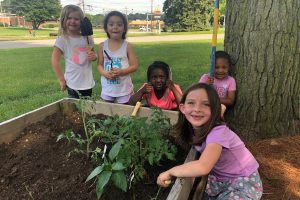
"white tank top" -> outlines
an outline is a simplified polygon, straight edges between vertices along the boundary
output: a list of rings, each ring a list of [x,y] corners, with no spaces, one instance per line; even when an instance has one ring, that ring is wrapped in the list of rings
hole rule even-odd
[[[106,79],[104,76],[101,76],[102,94],[113,97],[116,97],[125,96],[132,93],[133,91],[133,86],[132,81],[130,75],[125,75],[113,80]],[[112,60],[112,67],[121,68],[119,69],[124,69],[129,67],[129,61],[127,55],[127,48],[128,42],[124,40],[122,45],[118,50],[114,51],[110,51],[108,45],[109,39],[107,39],[104,43],[103,48],[103,52],[104,61],[103,66],[105,71],[109,71],[111,68],[111,60],[105,55],[104,50],[106,51]]]

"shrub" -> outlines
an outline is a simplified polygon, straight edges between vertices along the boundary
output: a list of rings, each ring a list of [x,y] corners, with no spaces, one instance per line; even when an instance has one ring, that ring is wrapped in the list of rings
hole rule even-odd
[[[54,28],[58,27],[58,24],[49,24],[51,23],[43,25],[44,28]]]

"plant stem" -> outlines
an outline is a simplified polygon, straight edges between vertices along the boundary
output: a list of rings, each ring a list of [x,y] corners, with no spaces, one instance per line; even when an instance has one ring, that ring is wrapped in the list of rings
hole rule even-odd
[[[86,114],[84,110],[85,106],[84,107],[85,102],[84,101],[86,100],[83,100],[83,102],[81,106],[81,111],[82,119],[84,127],[84,129],[86,137],[87,145],[86,150],[86,154],[88,158],[89,156],[89,152],[90,140],[87,129],[86,124]]]
[[[29,190],[27,185],[25,185],[25,188],[28,193],[28,195],[32,198],[30,199],[34,200],[33,196],[31,191]]]
[[[151,200],[157,200],[158,197],[162,187],[159,187],[159,188],[155,197],[156,198],[151,198]]]

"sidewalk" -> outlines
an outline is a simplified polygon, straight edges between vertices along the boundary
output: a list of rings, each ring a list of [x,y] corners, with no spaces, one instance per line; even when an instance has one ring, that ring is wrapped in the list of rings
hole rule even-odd
[[[127,39],[128,41],[133,43],[144,42],[153,42],[174,41],[195,40],[211,40],[212,38],[212,34],[194,34],[192,35],[178,35],[158,36],[149,36],[131,37]],[[50,39],[52,40],[35,40],[5,41],[0,41],[0,49],[22,48],[39,47],[50,47],[54,45],[55,39]],[[99,43],[104,41],[106,38],[95,38],[95,44],[99,44]],[[218,34],[218,39],[222,39],[224,38],[224,34]]]

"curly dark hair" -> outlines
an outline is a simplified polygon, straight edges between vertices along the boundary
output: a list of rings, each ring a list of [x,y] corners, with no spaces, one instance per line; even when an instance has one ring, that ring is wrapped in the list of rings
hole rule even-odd
[[[167,80],[170,79],[170,68],[168,64],[162,61],[155,61],[151,64],[150,64],[147,70],[147,80],[149,83],[151,74],[155,69],[159,69],[163,70],[166,75]]]
[[[219,59],[217,58],[222,58],[227,59],[229,64],[229,68],[231,68],[232,64],[232,61],[230,56],[227,52],[223,51],[216,51],[215,56],[215,60]]]

